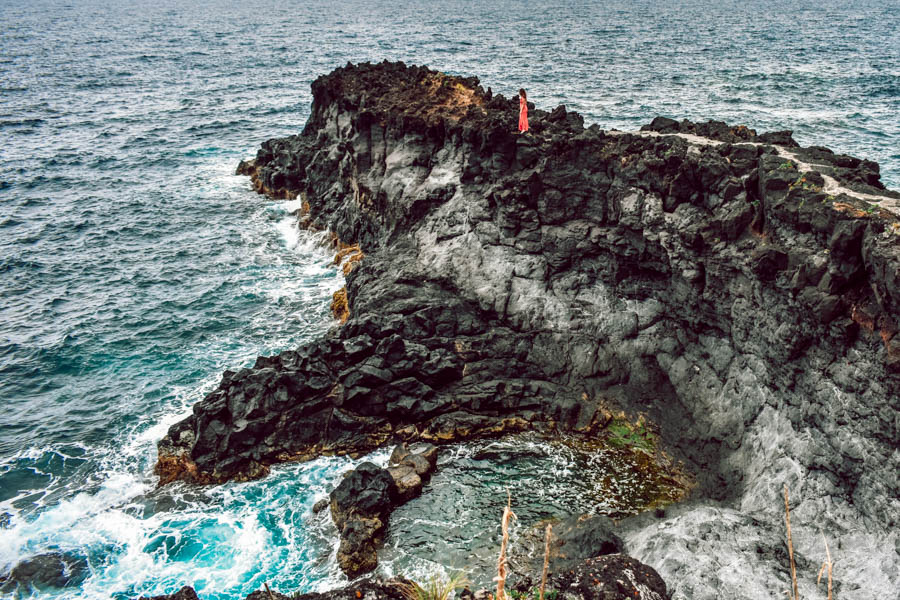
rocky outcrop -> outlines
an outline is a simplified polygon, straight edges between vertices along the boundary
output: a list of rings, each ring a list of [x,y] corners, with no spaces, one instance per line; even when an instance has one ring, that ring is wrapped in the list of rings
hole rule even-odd
[[[172,594],[163,595],[151,597],[142,597],[138,600],[199,600],[198,596],[193,588],[189,586],[184,586],[176,592]]]
[[[574,515],[567,518],[551,522],[552,528],[548,559],[548,568],[550,574],[562,574],[576,568],[589,559],[610,554],[617,554],[623,552],[624,544],[617,534],[615,524],[609,518],[599,515]],[[516,580],[529,577],[533,574],[541,572],[544,560],[546,534],[545,529],[546,523],[540,523],[521,535],[516,545],[510,552],[510,562],[513,575]],[[526,588],[534,582],[528,578],[524,585]]]
[[[364,462],[350,472],[330,494],[330,503],[332,518],[340,534],[340,544],[337,556],[340,567],[351,578],[373,570],[377,564],[377,548],[382,542],[387,520],[397,496],[397,489],[393,479],[388,471],[368,462]]]
[[[549,580],[550,589],[558,591],[558,598],[569,600],[667,600],[669,597],[665,583],[654,569],[631,557],[620,554],[612,554],[591,559],[582,563],[573,569],[554,576]]]
[[[362,574],[370,572],[377,566],[377,551],[383,541],[391,512],[397,507],[420,494],[423,486],[435,469],[437,461],[437,448],[429,444],[414,447],[412,451],[405,445],[396,446],[391,456],[389,468],[384,469],[369,462],[364,462],[348,473],[330,495],[330,507],[333,520],[340,534],[340,543],[337,554],[337,560],[343,572],[352,579]]]
[[[272,463],[331,454],[360,454],[390,441],[448,441],[525,429],[592,432],[605,405],[646,412],[660,427],[663,445],[698,474],[695,502],[652,522],[635,521],[623,536],[628,552],[659,569],[678,597],[781,595],[787,571],[771,541],[782,539],[782,485],[792,490],[795,549],[804,565],[821,563],[820,526],[840,548],[836,576],[844,598],[863,598],[900,585],[897,553],[900,486],[897,426],[900,407],[900,195],[880,188],[877,165],[817,148],[799,148],[787,131],[760,135],[748,128],[658,120],[639,133],[603,131],[563,108],[530,111],[531,134],[515,135],[516,102],[484,92],[476,81],[400,64],[346,66],[314,82],[312,115],[301,135],[264,142],[249,171],[258,190],[279,197],[300,197],[310,208],[305,221],[365,250],[366,257],[347,276],[348,321],[323,339],[224,375],[221,384],[159,443],[160,483],[179,479],[206,483],[263,476]],[[759,582],[759,589],[737,584],[736,571]]]
[[[572,569],[551,578],[546,589],[555,598],[562,600],[668,600],[665,584],[653,569],[632,558],[619,554],[614,554],[582,561]],[[325,592],[287,595],[273,590],[259,590],[247,595],[244,600],[409,600],[411,581],[400,578],[385,580],[364,579],[346,587]],[[145,600],[199,600],[193,588],[186,586],[174,594],[140,599]],[[474,594],[467,588],[457,592],[455,597],[464,600],[492,597],[484,588]],[[536,589],[522,587],[518,592],[522,597],[537,598]]]

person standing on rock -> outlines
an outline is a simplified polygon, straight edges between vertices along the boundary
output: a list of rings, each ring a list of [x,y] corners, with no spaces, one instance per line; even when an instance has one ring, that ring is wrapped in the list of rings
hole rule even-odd
[[[521,134],[529,130],[528,117],[527,97],[525,89],[520,87],[519,94],[520,105],[519,118],[519,122],[518,129]]]

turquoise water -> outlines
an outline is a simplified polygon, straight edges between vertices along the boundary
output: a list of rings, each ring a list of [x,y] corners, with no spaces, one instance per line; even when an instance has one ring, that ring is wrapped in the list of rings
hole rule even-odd
[[[742,122],[759,130],[794,128],[798,140],[879,161],[887,184],[900,188],[900,6],[895,2],[684,2],[450,2],[200,1],[5,0],[0,9],[0,402],[0,574],[24,559],[48,552],[64,553],[81,565],[69,589],[7,592],[21,596],[107,598],[172,591],[184,583],[196,584],[206,598],[229,598],[258,588],[263,580],[280,589],[323,589],[341,580],[333,561],[334,532],[308,509],[350,464],[345,458],[284,466],[262,482],[199,489],[175,487],[154,491],[155,441],[218,381],[222,370],[251,364],[256,356],[297,346],[332,327],[327,300],[343,283],[315,239],[295,228],[296,203],[265,201],[232,171],[240,158],[252,155],[262,140],[299,132],[308,116],[311,80],[349,61],[397,59],[470,75],[508,95],[524,85],[540,107],[564,102],[605,128],[635,129],[657,115]],[[503,470],[465,459],[444,467],[450,478],[471,474],[468,496],[433,495],[442,510],[513,478],[525,491],[545,471],[557,473],[561,487],[582,478],[583,461],[548,448],[505,459]],[[465,539],[479,548],[491,546],[476,533],[495,527],[493,500],[484,500],[446,553],[427,538],[445,525],[437,517],[424,538],[413,536],[409,513],[398,516],[396,531],[416,543],[390,547],[385,568],[426,570],[466,559]],[[564,511],[548,497],[523,494],[522,513],[536,518]],[[607,510],[587,501],[577,508]],[[428,517],[424,498],[416,510]]]

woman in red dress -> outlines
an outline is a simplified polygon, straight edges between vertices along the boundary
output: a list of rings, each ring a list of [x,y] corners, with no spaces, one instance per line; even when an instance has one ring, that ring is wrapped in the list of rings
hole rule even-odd
[[[529,128],[527,110],[528,112],[527,101],[527,96],[524,88],[520,88],[519,93],[520,106],[518,132],[527,132]]]

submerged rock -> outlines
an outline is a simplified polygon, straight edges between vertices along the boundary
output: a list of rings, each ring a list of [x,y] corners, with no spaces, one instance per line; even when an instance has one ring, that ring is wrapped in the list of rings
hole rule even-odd
[[[18,596],[25,596],[31,591],[51,588],[60,589],[76,585],[85,579],[89,573],[87,560],[81,557],[59,552],[52,552],[34,556],[20,562],[13,567],[8,574],[0,575],[0,592],[7,593],[13,593]]]

